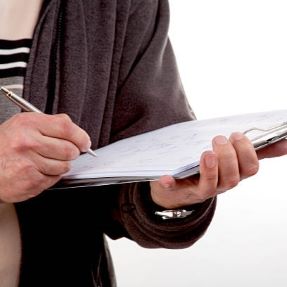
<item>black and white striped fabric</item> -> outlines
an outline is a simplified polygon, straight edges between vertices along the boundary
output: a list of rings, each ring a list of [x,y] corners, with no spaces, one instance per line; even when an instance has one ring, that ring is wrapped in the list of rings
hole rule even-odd
[[[30,39],[13,40],[0,40],[0,86],[3,86],[7,88],[22,97],[23,89],[23,83],[30,51],[32,40]],[[0,97],[0,123],[1,123],[20,111],[20,109],[13,104],[4,97]]]

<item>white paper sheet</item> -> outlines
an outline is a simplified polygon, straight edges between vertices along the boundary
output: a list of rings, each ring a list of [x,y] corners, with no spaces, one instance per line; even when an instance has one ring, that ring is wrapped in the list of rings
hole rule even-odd
[[[191,121],[177,124],[119,141],[102,148],[96,150],[97,156],[96,158],[86,154],[73,161],[71,170],[64,176],[63,181],[79,179],[91,179],[96,178],[100,183],[100,179],[104,179],[105,183],[108,184],[107,178],[111,178],[125,181],[125,177],[131,180],[134,176],[139,182],[142,177],[145,180],[158,178],[163,175],[168,175],[181,176],[181,172],[188,176],[198,172],[198,162],[203,151],[211,149],[211,141],[214,136],[219,135],[229,136],[233,132],[239,131],[242,132],[254,127],[267,129],[283,123],[287,121],[287,110],[282,110],[278,111],[272,111],[211,119]],[[257,136],[260,131],[250,134],[251,138]]]

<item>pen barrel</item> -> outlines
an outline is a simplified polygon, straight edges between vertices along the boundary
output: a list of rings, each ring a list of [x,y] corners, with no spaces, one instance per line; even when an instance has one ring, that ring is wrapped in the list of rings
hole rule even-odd
[[[22,109],[27,112],[34,112],[41,113],[43,112],[31,104],[21,97],[12,92],[8,90],[3,87],[1,87],[1,91],[4,93],[7,98],[13,102]]]
[[[19,97],[19,99],[11,98],[11,101],[15,102],[21,109],[27,112],[33,112],[42,113],[42,111],[38,109],[34,106],[29,103],[27,103],[24,99]]]

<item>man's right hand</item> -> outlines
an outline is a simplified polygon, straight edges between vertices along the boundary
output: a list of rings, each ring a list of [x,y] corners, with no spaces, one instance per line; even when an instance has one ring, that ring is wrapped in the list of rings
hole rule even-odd
[[[68,171],[70,167],[70,161],[78,157],[81,152],[85,152],[89,149],[91,144],[90,139],[86,132],[72,122],[66,114],[50,115],[28,112],[30,113],[19,113],[0,125],[0,201],[5,202],[19,202],[36,196],[59,181],[62,175]]]

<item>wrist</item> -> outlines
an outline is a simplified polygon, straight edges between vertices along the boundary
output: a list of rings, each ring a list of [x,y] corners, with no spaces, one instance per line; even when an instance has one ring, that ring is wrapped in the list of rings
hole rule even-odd
[[[150,182],[150,190],[151,200],[157,205],[165,209],[183,209],[199,202],[197,198],[191,194],[186,192],[187,188],[178,185],[180,184],[172,181],[176,181],[175,180],[166,176],[164,179],[161,179],[162,182],[158,181],[159,182]],[[164,184],[163,181],[167,181]]]
[[[193,214],[193,213],[196,209],[198,205],[199,204],[195,204],[186,206],[181,206],[177,205],[177,206],[173,205],[163,206],[155,201],[152,195],[151,189],[149,193],[148,191],[146,195],[146,200],[150,202],[149,207],[150,205],[150,211],[156,218],[160,218],[164,220],[175,219],[182,219],[187,217]]]

